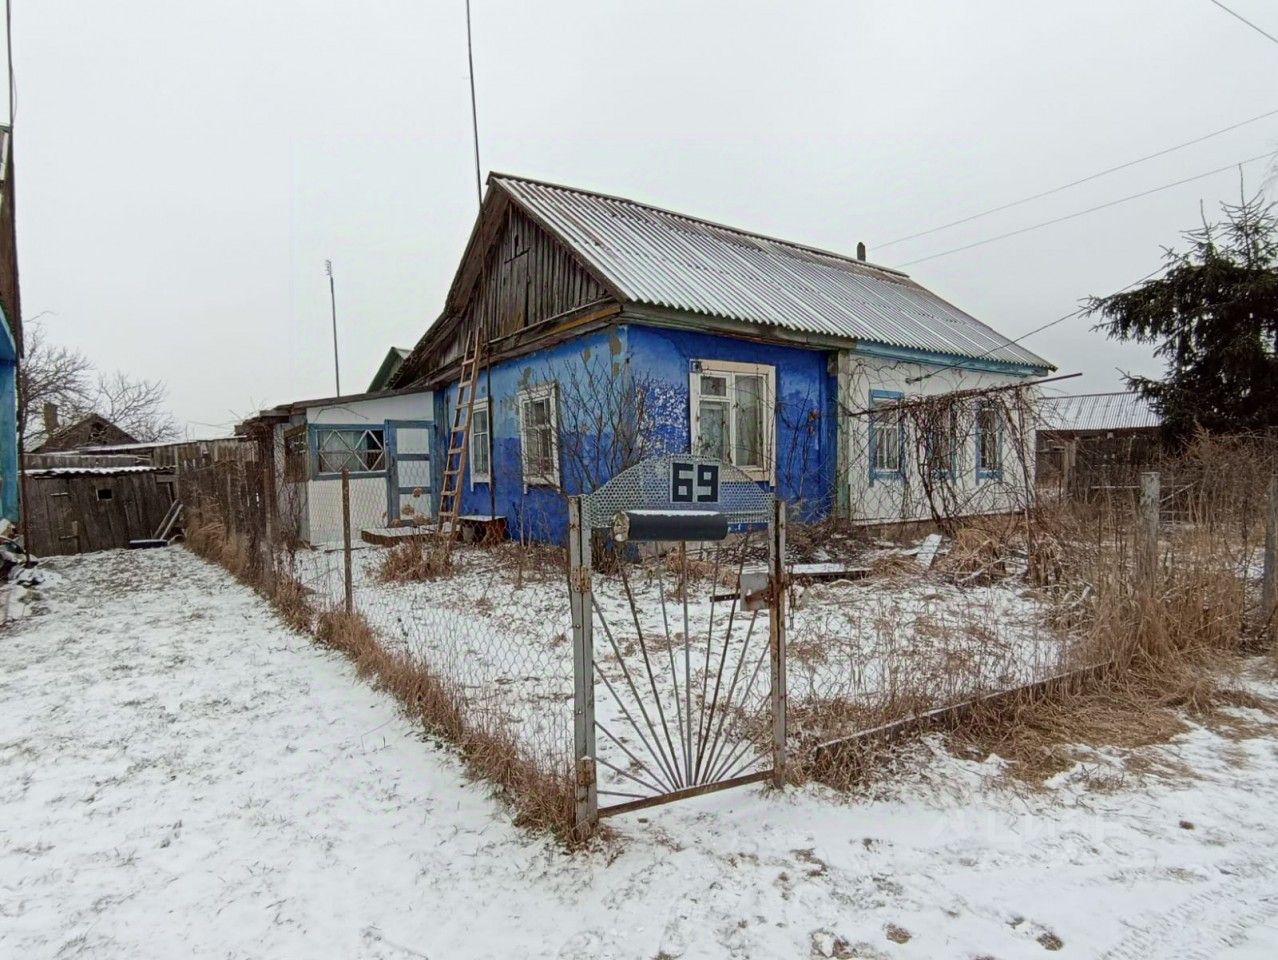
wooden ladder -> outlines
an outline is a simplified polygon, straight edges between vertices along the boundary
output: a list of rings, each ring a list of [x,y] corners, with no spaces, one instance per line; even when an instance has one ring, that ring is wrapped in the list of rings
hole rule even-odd
[[[464,349],[453,418],[444,465],[436,530],[450,545],[457,535],[461,500],[461,492],[468,452],[468,438],[472,420],[480,349],[480,336],[477,328]]]

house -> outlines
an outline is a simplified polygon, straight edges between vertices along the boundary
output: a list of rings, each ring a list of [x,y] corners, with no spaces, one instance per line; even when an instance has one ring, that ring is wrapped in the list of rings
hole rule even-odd
[[[368,387],[368,392],[374,392],[384,389],[391,379],[397,372],[410,351],[404,348],[392,347],[387,353],[374,376]]]
[[[816,520],[836,510],[862,523],[927,518],[902,402],[912,396],[1031,383],[1054,367],[900,272],[855,258],[732,228],[617,197],[503,174],[491,174],[483,204],[438,320],[426,331],[388,384],[434,402],[433,423],[450,424],[464,352],[476,339],[483,351],[462,494],[462,513],[504,517],[509,535],[561,540],[566,526],[565,495],[591,490],[622,467],[651,454],[691,451],[723,459],[792,503],[800,516]],[[945,467],[974,513],[1007,509],[1024,490],[1023,474],[1007,469],[1004,425],[986,417],[984,433],[955,423]],[[448,440],[436,430],[435,450]]]
[[[322,547],[343,542],[341,490],[342,471],[347,470],[350,510],[350,532],[353,540],[424,522],[434,511],[433,447],[436,443],[435,400],[432,392],[411,388],[294,401],[266,410],[240,424],[236,431],[269,452],[276,500],[275,513],[298,541]]]
[[[46,405],[44,413],[45,436],[41,443],[31,449],[30,453],[51,453],[61,451],[81,450],[88,447],[130,445],[140,443],[136,438],[106,418],[94,412],[67,425],[60,425],[56,409],[51,405]]]
[[[1146,399],[1130,391],[1046,397],[1040,401],[1036,447],[1038,484],[1041,488],[1086,498],[1100,489],[1133,484],[1140,469],[1156,462],[1160,454],[1161,419]]]
[[[23,348],[15,227],[15,193],[11,127],[0,125],[0,517],[16,522],[19,515],[20,487],[17,424],[17,364]]]

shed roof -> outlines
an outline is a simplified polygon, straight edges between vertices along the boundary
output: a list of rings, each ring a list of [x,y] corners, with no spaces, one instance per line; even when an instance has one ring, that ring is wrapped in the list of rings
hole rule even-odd
[[[26,469],[25,474],[29,477],[39,478],[56,477],[68,478],[83,477],[101,477],[164,472],[165,468],[149,465],[84,467],[76,466]]]
[[[759,235],[621,198],[494,172],[489,180],[556,236],[625,301],[798,331],[970,358],[981,358],[1050,369],[1053,365],[918,284],[903,273],[835,253]]]
[[[1162,420],[1146,400],[1134,392],[1120,391],[1116,392],[1052,397],[1044,397],[1039,405],[1043,429],[1073,431],[1092,431],[1158,428]]]

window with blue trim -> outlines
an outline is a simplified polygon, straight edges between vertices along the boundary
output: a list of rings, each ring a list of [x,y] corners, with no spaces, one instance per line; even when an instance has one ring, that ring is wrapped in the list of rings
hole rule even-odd
[[[935,422],[928,427],[925,439],[925,459],[929,473],[933,476],[944,477],[952,477],[956,474],[958,422],[958,406],[952,402],[942,406],[935,415]]]
[[[344,468],[352,474],[380,473],[386,470],[385,434],[384,427],[314,426],[313,432],[315,475],[319,477],[339,476]]]
[[[976,462],[978,479],[1002,479],[1002,416],[998,405],[986,402],[978,407],[976,418]]]
[[[870,409],[869,424],[869,456],[870,476],[872,480],[881,479],[899,480],[903,478],[904,436],[904,423],[900,403],[904,395],[899,392],[883,390],[871,390],[869,400]]]

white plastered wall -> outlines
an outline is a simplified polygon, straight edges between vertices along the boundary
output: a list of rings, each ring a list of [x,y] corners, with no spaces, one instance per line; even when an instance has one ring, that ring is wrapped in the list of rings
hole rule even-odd
[[[904,471],[900,480],[871,477],[869,435],[871,418],[863,412],[869,409],[872,389],[902,393],[907,404],[911,397],[934,396],[962,390],[980,389],[1024,383],[1027,378],[1004,373],[970,370],[866,356],[844,351],[839,354],[838,367],[840,443],[843,447],[838,483],[846,484],[848,514],[854,521],[864,523],[930,520],[933,512],[918,469],[918,441],[907,420],[904,443]],[[968,417],[960,417],[952,489],[963,506],[958,515],[999,513],[1022,508],[1033,487],[1033,423],[1008,423],[1002,438],[1002,479],[977,479],[975,430]]]
[[[382,426],[388,421],[433,421],[433,393],[423,392],[364,400],[340,399],[331,403],[306,408],[306,421],[309,426],[320,424]],[[337,479],[312,479],[306,485],[309,542],[316,546],[341,544],[342,540],[341,482]],[[350,479],[351,533],[353,543],[359,544],[361,530],[387,527],[387,478],[384,471],[375,477],[358,477]]]

